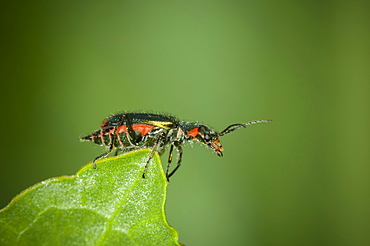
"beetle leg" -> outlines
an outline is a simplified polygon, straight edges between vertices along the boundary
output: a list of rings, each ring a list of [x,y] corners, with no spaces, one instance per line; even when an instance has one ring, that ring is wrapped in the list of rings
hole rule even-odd
[[[95,169],[96,169],[96,165],[95,162],[100,159],[105,157],[110,154],[113,150],[114,148],[114,144],[116,140],[117,136],[116,133],[118,129],[118,127],[116,126],[113,132],[113,134],[109,134],[109,145],[106,144],[103,137],[102,143],[106,146],[109,147],[109,150],[106,152],[96,157],[92,162],[92,168]],[[101,135],[103,135],[102,129],[101,129]],[[117,155],[118,148],[117,150],[115,155]]]
[[[167,182],[169,182],[169,178],[177,171],[181,164],[182,158],[182,149],[181,145],[179,145],[176,141],[174,144],[177,150],[177,165],[172,172],[171,172],[168,176],[166,172]]]
[[[94,159],[92,162],[92,168],[95,169],[97,168],[95,162],[100,159],[105,157],[110,154],[113,150],[114,146],[113,141],[112,141],[109,147],[109,150],[106,152],[100,155],[95,158]],[[114,135],[113,138],[114,140]]]
[[[168,180],[170,165],[172,161],[173,153],[173,149],[174,145],[172,142],[170,149],[168,159],[168,161],[166,169],[166,176],[167,180]]]
[[[121,119],[119,125],[121,125],[125,124],[126,125],[127,133],[128,131],[127,137],[131,145],[136,145],[137,136],[136,135],[135,131],[133,130],[131,120],[129,118],[126,114],[123,114],[121,117]]]
[[[162,140],[165,135],[165,132],[160,132],[158,136],[154,145],[152,148],[152,152],[151,152],[144,168],[143,175],[142,173],[142,178],[146,178],[145,175],[146,174],[148,165],[153,156],[157,149],[160,141]]]

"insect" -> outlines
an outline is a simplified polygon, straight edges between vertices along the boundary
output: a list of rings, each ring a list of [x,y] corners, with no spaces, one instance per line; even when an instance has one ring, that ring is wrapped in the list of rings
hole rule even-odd
[[[96,168],[95,162],[100,159],[105,157],[115,150],[125,152],[137,149],[148,148],[152,148],[152,151],[147,161],[143,171],[142,177],[145,178],[148,165],[153,156],[156,151],[162,155],[168,145],[170,147],[166,175],[167,181],[177,171],[181,164],[183,151],[181,145],[191,141],[197,141],[208,146],[211,149],[219,156],[223,156],[223,148],[220,142],[219,137],[232,132],[238,129],[252,124],[272,121],[270,120],[258,120],[240,124],[231,124],[222,131],[218,133],[210,127],[198,122],[181,121],[174,117],[165,115],[149,113],[121,113],[110,116],[102,123],[100,129],[95,131],[91,134],[81,138],[82,141],[91,141],[99,145],[108,147],[108,151],[96,157],[92,162],[92,167]],[[170,173],[170,165],[172,161],[174,147],[177,151],[177,165]]]

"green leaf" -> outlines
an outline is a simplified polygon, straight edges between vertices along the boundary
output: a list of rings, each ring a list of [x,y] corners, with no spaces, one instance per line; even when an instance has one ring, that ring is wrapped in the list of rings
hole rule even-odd
[[[103,159],[97,162],[97,169],[92,169],[90,164],[86,165],[75,175],[49,179],[26,190],[16,197],[7,207],[0,211],[0,245],[153,245],[179,245],[177,231],[167,224],[164,208],[166,196],[167,182],[157,153],[149,164],[145,179],[142,178],[143,169],[150,153],[149,149],[144,149],[116,157]]]

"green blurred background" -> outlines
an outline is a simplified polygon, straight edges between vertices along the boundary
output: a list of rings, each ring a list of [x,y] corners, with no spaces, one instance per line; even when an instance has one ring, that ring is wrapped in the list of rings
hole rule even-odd
[[[2,208],[17,194],[29,186],[51,177],[74,174],[81,167],[104,150],[90,143],[80,143],[78,138],[97,129],[106,116],[125,110],[146,110],[171,113],[182,119],[207,123],[219,131],[230,124],[270,118],[275,122],[251,126],[221,138],[225,150],[223,159],[198,144],[184,147],[183,165],[169,185],[167,212],[169,223],[179,231],[180,241],[187,245],[370,245],[370,153],[369,148],[370,28],[369,1],[197,1],[161,0],[157,1],[9,1],[1,5],[0,75],[1,83],[1,139],[0,204]]]

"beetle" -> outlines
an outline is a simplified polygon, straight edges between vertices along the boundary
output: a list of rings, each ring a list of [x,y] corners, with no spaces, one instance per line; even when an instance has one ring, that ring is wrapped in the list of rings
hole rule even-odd
[[[166,176],[168,183],[170,177],[177,171],[181,164],[183,151],[181,146],[187,142],[197,141],[211,148],[218,156],[223,157],[223,148],[220,142],[219,137],[232,132],[242,127],[258,123],[273,121],[271,120],[258,120],[240,124],[232,124],[219,133],[210,127],[198,122],[181,121],[172,116],[152,113],[131,113],[122,113],[113,115],[104,120],[100,128],[91,134],[81,138],[82,141],[91,141],[96,144],[107,147],[108,151],[96,157],[92,162],[92,168],[96,168],[95,162],[100,159],[105,157],[115,150],[125,152],[137,149],[148,148],[152,149],[143,171],[142,177],[145,178],[148,165],[156,151],[161,155],[165,150],[167,146],[170,146],[168,161],[166,171]],[[174,147],[177,151],[177,165],[170,173],[170,165],[172,161]]]

